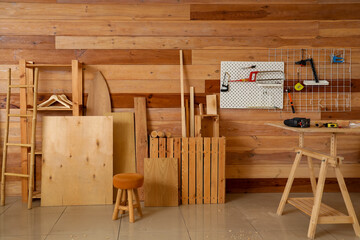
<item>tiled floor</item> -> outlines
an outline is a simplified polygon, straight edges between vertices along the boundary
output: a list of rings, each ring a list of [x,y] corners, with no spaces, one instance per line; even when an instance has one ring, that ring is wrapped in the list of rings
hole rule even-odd
[[[178,239],[207,240],[219,240],[223,239],[238,240],[262,240],[289,240],[306,239],[309,218],[294,208],[287,205],[283,217],[275,214],[281,195],[277,193],[263,194],[227,194],[227,203],[222,205],[196,205],[162,208],[143,208],[144,217],[140,219],[136,217],[136,222],[132,224],[128,222],[128,216],[126,215],[116,221],[111,220],[113,205],[103,206],[43,207],[39,207],[40,201],[35,201],[33,210],[28,210],[19,198],[8,198],[6,206],[0,208],[0,240],[7,240],[68,240],[79,240],[84,239],[99,240],[124,239],[128,240],[139,239],[174,240]],[[359,240],[355,235],[351,225],[321,225],[317,227],[316,239],[337,240]],[[325,193],[324,202],[346,213],[340,193]],[[351,196],[356,212],[360,214],[360,193],[353,193]],[[309,196],[309,194],[291,194],[295,196]]]

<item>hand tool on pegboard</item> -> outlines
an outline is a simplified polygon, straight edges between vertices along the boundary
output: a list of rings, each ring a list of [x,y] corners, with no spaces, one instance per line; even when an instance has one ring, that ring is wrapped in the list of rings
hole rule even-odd
[[[300,82],[300,68],[298,68],[297,71],[297,78],[298,82],[295,84],[294,89],[297,91],[301,91],[304,87]]]
[[[294,112],[295,114],[295,110],[293,102],[291,97],[291,93],[289,92],[291,92],[290,88],[287,88],[285,91],[287,92],[289,99],[293,114]]]
[[[309,59],[303,59],[299,61],[295,62],[295,64],[302,66],[302,67],[307,65],[307,62],[310,62],[311,67],[312,71],[315,81],[310,80],[306,80],[303,82],[305,86],[306,85],[329,85],[329,82],[325,80],[319,80],[318,77],[314,63],[312,58],[307,58]]]

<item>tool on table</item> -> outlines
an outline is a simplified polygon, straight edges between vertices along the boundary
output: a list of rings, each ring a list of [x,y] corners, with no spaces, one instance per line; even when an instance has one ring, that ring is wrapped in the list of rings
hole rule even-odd
[[[314,63],[312,58],[308,58],[310,59],[303,59],[299,61],[295,62],[295,64],[303,66],[306,66],[309,61],[312,69],[312,70],[315,81],[310,80],[306,80],[303,82],[305,86],[306,85],[329,85],[329,82],[325,80],[319,80],[318,77]]]
[[[294,89],[297,91],[301,91],[304,87],[300,82],[300,71],[298,70],[300,70],[298,67],[297,74],[298,82],[295,84]]]
[[[345,58],[341,57],[335,55],[331,55],[331,63],[344,63],[344,59]]]
[[[320,128],[324,127],[329,128],[340,128],[340,126],[336,123],[315,123],[315,126]]]
[[[290,88],[288,88],[285,90],[288,94],[288,95],[290,102],[293,114],[294,112],[295,114],[295,110],[293,102],[291,96],[290,92],[291,92]]]
[[[284,120],[284,124],[287,126],[292,127],[297,127],[306,128],[310,127],[310,119],[304,118],[298,118],[299,117],[295,118],[289,119]]]

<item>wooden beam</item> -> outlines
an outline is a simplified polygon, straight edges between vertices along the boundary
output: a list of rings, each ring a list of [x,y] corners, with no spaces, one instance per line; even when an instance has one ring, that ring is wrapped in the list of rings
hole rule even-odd
[[[181,121],[182,137],[186,137],[186,123],[185,114],[184,97],[184,81],[183,64],[183,53],[181,49],[180,52],[180,79],[181,97]]]

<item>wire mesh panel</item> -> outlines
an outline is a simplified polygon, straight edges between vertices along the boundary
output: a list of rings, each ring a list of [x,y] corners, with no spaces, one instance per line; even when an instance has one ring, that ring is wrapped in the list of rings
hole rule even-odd
[[[284,73],[284,62],[248,62],[226,61],[221,61],[221,78],[220,85],[221,89],[228,89],[225,91],[220,91],[220,108],[232,108],[277,109],[283,109],[283,95]],[[252,71],[255,80],[255,71],[256,73],[256,82],[250,82],[249,79]]]
[[[281,61],[285,62],[285,71],[286,79],[284,85],[285,90],[289,88],[296,112],[340,112],[351,111],[351,49],[317,49],[269,49],[269,62],[274,62]],[[299,61],[312,58],[319,81],[324,80],[328,81],[329,85],[304,85],[304,80],[315,81],[314,75],[311,66],[309,62],[304,66],[294,63]],[[292,111],[288,94],[286,94],[285,98],[283,111],[288,112]],[[301,83],[304,87],[301,91],[297,91],[295,87],[297,83]]]

